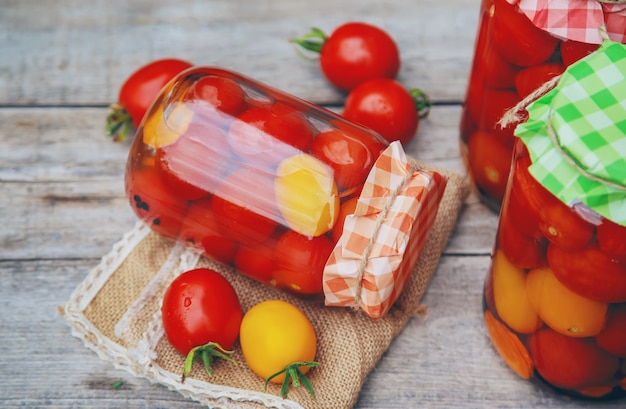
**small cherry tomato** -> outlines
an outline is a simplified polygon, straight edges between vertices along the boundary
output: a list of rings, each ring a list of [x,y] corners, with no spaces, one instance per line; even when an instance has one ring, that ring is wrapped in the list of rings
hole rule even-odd
[[[361,22],[350,22],[337,27],[333,33],[329,36],[319,29],[315,28],[309,33],[292,41],[305,49],[319,54],[320,67],[328,81],[340,90],[349,91],[358,85],[368,80],[381,77],[388,78],[395,78],[400,68],[400,56],[398,47],[393,38],[384,30],[375,26]]]
[[[210,75],[201,78],[193,84],[192,96],[201,100],[207,102],[216,109],[225,114],[232,117],[236,116],[244,110],[246,106],[246,101],[245,92],[237,82],[229,78]]]
[[[477,122],[479,129],[491,133],[501,142],[499,143],[511,150],[516,139],[513,134],[516,124],[510,124],[503,128],[498,123],[503,116],[508,110],[516,105],[521,100],[516,92],[511,90],[502,90],[486,89],[482,91],[482,100],[477,100],[469,102],[474,105],[468,108],[475,114],[474,118]]]
[[[529,95],[546,82],[557,76],[561,75],[565,71],[565,66],[560,63],[549,62],[542,64],[524,68],[519,71],[515,77],[515,88],[520,98],[522,99]]]
[[[608,352],[623,358],[626,358],[626,304],[612,304],[609,308],[606,324],[602,332],[596,336],[596,340],[599,346]]]
[[[226,223],[229,235],[241,243],[253,243],[260,242],[268,238],[277,226],[278,212],[274,196],[274,179],[269,175],[246,168],[241,168],[229,174],[216,189],[212,199],[212,209],[216,216]]]
[[[317,339],[314,327],[306,315],[296,306],[288,302],[280,300],[266,300],[255,305],[246,312],[241,323],[240,336],[241,349],[245,360],[251,370],[268,382],[284,384],[281,393],[285,398],[290,382],[302,382],[313,395],[313,388],[305,376],[313,366],[318,366],[314,361],[317,347]]]
[[[595,231],[595,226],[581,217],[574,209],[561,202],[557,197],[551,195],[549,196],[544,196],[544,201],[541,205],[541,220],[539,228],[547,239],[552,243],[567,251],[574,251],[582,249],[589,243],[593,236]]]
[[[376,159],[374,155],[370,150],[365,142],[350,134],[339,129],[330,129],[317,134],[311,146],[311,153],[316,157],[331,167],[334,173],[334,178],[340,191],[358,186],[364,182]]]
[[[503,57],[510,62],[518,66],[530,66],[539,64],[549,59],[557,47],[559,40],[547,32],[535,26],[526,15],[517,9],[517,5],[510,4],[506,1],[499,0],[494,2],[493,19],[493,33],[494,45]]]
[[[619,359],[609,354],[597,346],[593,338],[576,338],[565,336],[545,327],[530,335],[527,342],[532,359],[539,374],[548,382],[560,388],[579,389],[584,387],[601,385],[606,382],[617,372],[619,365]]]
[[[125,80],[120,89],[117,103],[111,105],[111,112],[107,118],[106,128],[108,136],[112,136],[117,140],[123,140],[133,128],[138,127],[146,112],[163,87],[178,74],[193,66],[188,62],[183,60],[170,58],[155,60],[141,67],[134,72]]]
[[[395,80],[387,78],[375,78],[362,83],[355,87],[348,95],[345,102],[343,116],[347,119],[367,127],[377,132],[389,142],[399,140],[402,144],[406,144],[413,139],[418,129],[420,116],[427,115],[430,104],[427,97],[419,90],[408,90]]]
[[[626,226],[619,225],[607,219],[603,219],[601,223],[597,227],[596,231],[598,247],[601,251],[613,258],[623,263],[626,263]]]
[[[518,68],[514,65],[507,61],[494,49],[492,40],[488,32],[490,25],[490,19],[486,16],[482,16],[480,20],[481,24],[477,37],[477,42],[474,49],[478,51],[475,57],[475,59],[469,79],[470,83],[476,86],[497,89],[505,89],[513,87],[515,75]]]
[[[228,133],[228,140],[234,153],[250,164],[258,164],[270,166],[274,166],[284,158],[294,155],[300,151],[308,151],[312,141],[313,134],[311,126],[303,115],[296,111],[280,109],[274,110],[270,107],[255,107],[247,110],[240,114],[230,127]]]
[[[560,47],[561,57],[564,64],[568,66],[595,51],[599,48],[599,44],[593,44],[575,41],[571,40],[567,40],[562,42]]]
[[[138,218],[148,224],[151,229],[167,237],[176,239],[187,209],[187,201],[179,199],[171,188],[165,184],[154,166],[130,169],[126,174],[125,185],[127,197],[129,198],[131,206]]]
[[[617,262],[593,246],[589,246],[576,252],[569,252],[558,246],[552,244],[548,246],[547,257],[548,263],[557,278],[568,288],[582,296],[598,301],[611,303],[626,302],[626,264]]]
[[[540,229],[539,229],[541,209],[541,205],[550,194],[530,173],[528,169],[531,163],[530,157],[526,156],[517,160],[513,163],[510,195],[506,206],[512,216],[511,221],[520,232],[528,236],[537,238],[544,237]],[[515,147],[523,146],[521,142]]]
[[[185,133],[172,144],[163,147],[157,150],[155,159],[160,176],[169,187],[182,199],[193,200],[206,196],[214,190],[226,173],[232,154],[224,131],[215,125],[201,122],[195,123],[190,124]]]
[[[492,198],[501,201],[505,194],[511,162],[511,151],[506,147],[500,143],[497,137],[490,133],[482,131],[478,131],[470,136],[468,147],[469,168],[477,188]]]
[[[201,250],[208,256],[222,263],[229,263],[233,261],[237,247],[237,243],[229,236],[227,227],[224,220],[219,219],[211,209],[212,199],[209,197],[190,202],[189,206],[182,224],[179,235],[179,238],[190,245]]]
[[[234,262],[235,267],[243,274],[260,282],[267,284],[273,285],[273,274],[276,269],[275,246],[275,241],[271,238],[260,243],[244,244],[240,245],[235,255]]]
[[[542,237],[539,238],[526,235],[518,229],[514,220],[522,216],[514,213],[510,207],[506,207],[501,212],[498,233],[498,245],[503,250],[510,262],[519,268],[525,269],[539,267],[545,265],[545,257],[547,246],[547,240]]]
[[[214,270],[203,268],[198,268],[184,272],[171,282],[164,295],[161,308],[163,327],[166,336],[170,344],[180,353],[187,356],[183,377],[190,371],[194,360],[198,357],[203,358],[207,372],[212,373],[210,366],[215,356],[221,357],[233,361],[227,356],[233,351],[226,351],[233,346],[239,335],[240,326],[242,319],[242,311],[239,299],[235,290],[226,278]]]
[[[289,230],[281,236],[276,245],[275,253],[278,266],[274,274],[277,285],[300,295],[312,295],[321,293],[323,289],[322,276],[325,265],[334,247],[333,242],[325,235],[310,237]]]
[[[344,201],[341,205],[337,219],[337,220],[332,230],[331,234],[334,242],[337,243],[341,236],[343,232],[344,224],[345,220],[348,215],[354,214],[358,200],[358,196],[354,196]]]

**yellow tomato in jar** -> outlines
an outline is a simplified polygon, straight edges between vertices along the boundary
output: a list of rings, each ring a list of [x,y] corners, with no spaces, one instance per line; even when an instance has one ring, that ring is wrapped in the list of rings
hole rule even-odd
[[[608,307],[607,303],[589,299],[570,290],[559,281],[550,268],[544,267],[530,270],[526,281],[529,300],[543,321],[556,332],[571,337],[581,338],[595,336],[603,329],[605,325]]]
[[[318,236],[327,232],[333,227],[338,217],[340,202],[338,191],[331,168],[320,160],[308,154],[299,154],[284,159],[277,168],[275,186],[276,201],[282,215],[291,229],[306,236]]]

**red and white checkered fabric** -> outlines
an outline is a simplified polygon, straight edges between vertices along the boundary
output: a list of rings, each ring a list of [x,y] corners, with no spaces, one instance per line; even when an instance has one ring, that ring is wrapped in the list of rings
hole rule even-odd
[[[368,316],[375,319],[382,317],[391,307],[403,290],[414,268],[435,220],[447,181],[446,177],[434,171],[416,170],[409,163],[400,143],[394,141],[378,158],[364,185],[354,213],[345,218],[343,233],[325,267],[323,282],[326,306],[360,307]]]
[[[601,44],[603,40],[599,31],[599,27],[604,24],[610,39],[617,42],[626,43],[626,3],[604,3],[594,0],[506,0],[512,4],[517,5],[536,26],[560,38],[594,44]]]

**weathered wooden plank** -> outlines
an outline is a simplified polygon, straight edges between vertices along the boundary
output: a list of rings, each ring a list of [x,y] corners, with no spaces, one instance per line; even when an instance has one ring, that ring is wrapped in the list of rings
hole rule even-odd
[[[4,225],[0,232],[0,258],[99,257],[132,226],[135,219],[124,195],[123,178],[129,143],[113,143],[104,136],[101,126],[107,109],[98,108],[4,108],[0,112],[0,188],[3,193],[0,215]],[[463,173],[463,165],[459,158],[456,131],[460,108],[453,106],[437,106],[421,124],[416,138],[407,147],[407,153],[432,164]],[[473,198],[469,198],[447,251],[459,254],[470,253],[487,254],[490,248],[497,217]]]
[[[0,210],[2,225],[0,232],[0,259],[67,258],[97,258],[103,255],[134,225],[136,218],[124,194],[122,179],[67,182],[23,183],[12,183],[0,182],[0,190],[4,196]],[[447,254],[489,254],[498,217],[481,204],[469,202],[462,210],[454,233],[446,249]]]
[[[488,256],[472,257],[444,256],[423,300],[428,307],[427,319],[413,318],[392,344],[366,381],[355,409],[454,408],[595,408],[604,409],[621,407],[619,402],[600,404],[566,401],[544,393],[516,377],[495,353],[486,336],[482,323],[482,284],[489,261]],[[55,309],[67,300],[75,287],[96,263],[95,259],[76,260],[38,260],[0,261],[0,340],[0,367],[5,375],[0,390],[0,405],[4,408],[116,408],[139,409],[157,407],[198,408],[197,404],[163,387],[135,378],[103,361],[70,335],[70,329]],[[115,382],[123,382],[118,388],[114,387]]]
[[[186,59],[198,65],[218,65],[238,71],[301,97],[320,103],[337,103],[343,96],[327,84],[316,65],[299,57],[289,39],[305,33],[312,26],[318,26],[329,33],[340,24],[354,20],[367,21],[387,29],[397,41],[403,62],[399,79],[408,85],[423,87],[436,101],[460,101],[464,91],[472,52],[479,2],[475,0],[459,0],[444,4],[435,0],[416,2],[405,0],[385,4],[375,0],[342,0],[340,8],[334,0],[304,1],[238,1],[226,0],[199,2],[188,0],[173,2],[134,1],[92,1],[87,4],[79,0],[5,1],[1,5],[0,20],[0,105],[56,105],[107,104],[115,100],[121,82],[136,68],[155,58],[174,57]]]

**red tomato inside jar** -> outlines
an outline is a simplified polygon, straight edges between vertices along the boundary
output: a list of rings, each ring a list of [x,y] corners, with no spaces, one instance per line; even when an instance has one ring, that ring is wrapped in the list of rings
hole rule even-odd
[[[387,144],[379,135],[345,120],[333,113],[235,73],[218,68],[196,67],[183,72],[165,87],[148,112],[138,130],[129,155],[126,172],[126,192],[135,213],[155,231],[171,239],[182,241],[218,261],[232,266],[249,277],[303,296],[321,294],[323,268],[334,246],[336,234],[343,226],[339,225],[341,204],[357,197],[374,163]]]
[[[626,121],[626,45],[608,41],[583,63],[570,65],[554,88],[526,107],[528,119],[517,127],[510,176],[503,199],[491,263],[484,286],[484,308],[486,329],[497,352],[520,377],[532,380],[561,394],[580,398],[606,400],[626,397]],[[603,95],[603,101],[596,104],[598,95]]]
[[[511,152],[514,141],[513,134],[515,123],[503,128],[498,123],[503,114],[549,80],[563,73],[565,68],[596,50],[602,41],[598,28],[599,24],[605,24],[608,28],[610,38],[623,44],[626,40],[626,4],[610,4],[592,0],[538,2],[521,0],[482,0],[473,60],[460,123],[460,151],[477,192],[485,204],[496,211],[500,208],[509,174]]]
[[[520,143],[515,149],[509,190],[504,198],[492,262],[485,285],[485,320],[488,332],[496,349],[512,369],[522,377],[546,384],[561,393],[576,397],[606,399],[626,396],[626,375],[624,364],[626,357],[626,227],[601,217],[592,224],[583,214],[559,201],[529,174],[530,159],[524,145]]]

